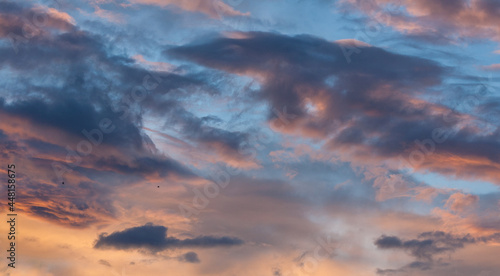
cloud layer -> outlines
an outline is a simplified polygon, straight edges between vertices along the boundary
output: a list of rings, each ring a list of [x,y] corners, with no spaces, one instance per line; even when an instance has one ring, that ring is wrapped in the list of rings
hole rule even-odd
[[[0,164],[16,164],[16,211],[22,220],[22,234],[15,238],[22,261],[14,272],[27,276],[54,275],[165,275],[247,276],[262,275],[392,275],[443,276],[498,275],[500,148],[498,77],[498,1],[395,1],[389,0],[287,1],[82,0],[59,1],[3,1],[0,5]],[[0,272],[7,275],[12,272],[5,265]],[[6,197],[0,197],[1,206],[7,207]]]

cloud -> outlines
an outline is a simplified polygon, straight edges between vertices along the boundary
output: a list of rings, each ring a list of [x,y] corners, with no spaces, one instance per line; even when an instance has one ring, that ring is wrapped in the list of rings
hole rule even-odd
[[[394,248],[398,248],[402,246],[403,244],[402,240],[395,236],[383,236],[376,240],[375,245],[379,248],[383,249]]]
[[[481,179],[500,184],[499,131],[497,124],[486,123],[480,118],[492,109],[477,110],[491,99],[486,96],[486,88],[474,96],[474,101],[454,107],[438,101],[423,100],[441,91],[442,96],[446,97],[447,93],[442,81],[453,70],[430,60],[418,57],[396,54],[373,46],[361,45],[349,46],[344,42],[331,42],[307,35],[289,36],[273,33],[249,32],[240,37],[218,37],[166,50],[165,54],[229,73],[251,77],[260,82],[261,88],[248,97],[269,102],[268,121],[271,127],[283,133],[323,141],[325,150],[333,151],[343,161],[366,165],[381,162],[393,169],[410,166],[413,170],[431,171],[447,175],[469,179]],[[479,127],[488,124],[489,129]],[[470,108],[477,113],[472,116]]]
[[[461,237],[454,236],[448,233],[438,231],[436,232],[431,232],[421,233],[418,237],[418,239],[406,240],[402,240],[395,236],[382,236],[375,241],[375,245],[380,249],[402,249],[409,252],[409,254],[420,260],[432,260],[434,255],[446,252],[454,252],[456,249],[463,248],[465,244],[477,242],[472,236],[468,235]]]
[[[68,14],[59,10],[39,5],[28,7],[18,3],[3,1],[0,5],[0,37],[10,37],[17,40],[18,39],[27,36],[39,36],[46,33],[51,30],[68,31],[75,28],[75,20]]]
[[[0,48],[0,74],[4,83],[0,108],[0,154],[2,161],[15,160],[20,166],[19,212],[28,218],[26,232],[33,230],[40,240],[54,245],[53,256],[45,256],[45,246],[33,245],[25,259],[38,260],[40,256],[57,261],[38,268],[24,267],[45,274],[74,275],[78,274],[101,275],[123,265],[129,274],[155,274],[167,269],[177,275],[206,273],[212,275],[268,274],[285,275],[297,265],[297,255],[307,251],[300,263],[307,265],[305,257],[324,254],[325,244],[312,236],[329,231],[339,238],[326,244],[339,258],[325,258],[314,275],[356,275],[373,273],[374,264],[395,263],[401,258],[416,258],[403,269],[429,270],[457,249],[463,235],[454,234],[448,239],[435,236],[390,236],[394,240],[380,240],[376,248],[365,238],[382,233],[412,233],[454,227],[455,217],[436,216],[438,205],[456,216],[476,205],[474,212],[482,212],[485,205],[498,207],[498,195],[487,204],[471,195],[446,191],[421,184],[402,172],[378,167],[403,155],[406,159],[412,151],[432,148],[423,140],[432,138],[432,131],[438,127],[450,130],[447,141],[438,145],[415,169],[437,171],[443,175],[497,180],[498,131],[484,132],[472,117],[498,107],[485,96],[472,110],[453,109],[440,96],[456,92],[448,90],[446,78],[455,70],[425,58],[404,55],[404,49],[384,49],[352,39],[331,41],[307,35],[289,36],[276,33],[240,33],[208,39],[201,34],[219,29],[221,22],[208,19],[231,15],[231,11],[219,13],[208,10],[211,0],[195,6],[197,2],[164,1],[157,5],[128,5],[126,1],[98,1],[104,11],[119,11],[127,26],[105,22],[99,17],[85,17],[85,3],[74,2],[68,10],[82,25],[76,27],[73,18],[59,11],[48,12],[62,27],[45,26],[39,34],[20,45],[16,56],[6,38]],[[98,128],[102,118],[109,118],[117,128],[111,133],[106,133],[101,143],[65,176],[65,186],[56,179],[50,166],[54,161],[69,167],[67,146],[74,149],[85,136],[81,131]],[[14,20],[36,9],[19,5],[19,10],[2,5],[3,27],[20,35],[23,22]],[[277,131],[259,150],[257,158],[249,158],[242,154],[255,132],[266,129],[265,122]],[[492,231],[500,225],[495,211],[477,219],[471,211],[470,227],[488,227]],[[206,199],[201,215],[191,219],[182,218],[177,209],[179,202],[191,207]],[[102,251],[78,245],[94,241],[97,249],[137,250],[154,254],[132,261],[123,257],[134,252]],[[133,101],[130,92],[144,83],[155,86],[157,77],[163,81],[141,101]],[[166,43],[174,44],[198,37],[196,42],[167,50],[165,54],[184,60],[182,65],[158,55]],[[225,236],[172,236],[174,228]],[[239,172],[212,170],[220,161],[235,167],[260,170]],[[494,246],[465,249],[466,254],[493,256]],[[266,18],[276,10],[275,3],[246,4],[256,11],[265,6]],[[143,223],[128,229],[114,228],[124,221],[155,221],[156,225]],[[219,186],[194,186],[194,179],[206,184],[198,175],[209,175]],[[280,168],[281,164],[297,173],[293,179],[285,179]],[[255,80],[248,90],[227,81],[245,82],[249,77]],[[215,248],[217,254],[197,255],[197,247]],[[186,33],[200,16],[208,25]],[[477,267],[494,266],[494,260],[484,265],[461,255],[462,259]],[[195,163],[180,152],[185,148],[193,149]],[[92,229],[120,229],[114,233],[97,235]],[[226,246],[235,246],[250,240],[252,245],[229,251]],[[66,239],[71,246],[58,248],[56,237]],[[388,260],[377,248],[396,251]],[[413,202],[414,198],[425,198],[427,204]],[[100,257],[74,260],[76,255]],[[282,18],[271,18],[280,29]],[[439,271],[418,274],[450,275]],[[215,188],[217,199],[206,195]],[[170,145],[158,144],[158,136]],[[399,269],[379,270],[388,274]],[[62,235],[52,238],[54,229]],[[121,3],[131,9],[117,8]],[[70,262],[71,271],[64,268]]]
[[[484,70],[489,71],[500,71],[500,64],[492,64],[490,65],[480,67]]]
[[[234,9],[233,7],[227,4],[221,0],[210,1],[198,0],[192,0],[188,1],[184,0],[131,0],[132,3],[141,4],[157,5],[158,6],[164,7],[172,5],[182,9],[186,11],[195,12],[200,12],[207,15],[212,18],[220,19],[224,16],[247,16],[251,13],[243,13]]]
[[[73,25],[52,31],[52,23],[41,27],[44,31],[25,41],[19,41],[17,55],[8,42],[0,47],[0,65],[4,70],[6,86],[0,97],[0,113],[3,118],[10,118],[0,122],[2,144],[0,155],[8,159],[14,156],[25,156],[24,163],[32,168],[32,173],[26,179],[27,184],[21,193],[25,194],[26,203],[32,206],[24,211],[52,222],[77,227],[85,227],[113,217],[115,213],[112,201],[106,199],[117,193],[113,186],[130,184],[142,181],[153,182],[168,181],[172,184],[179,180],[196,181],[201,179],[185,163],[163,154],[143,129],[145,116],[167,125],[171,123],[180,129],[177,137],[189,143],[192,150],[202,153],[207,162],[225,162],[232,166],[244,168],[259,168],[259,163],[243,154],[243,146],[248,143],[248,134],[243,131],[226,130],[216,125],[217,118],[209,115],[199,117],[186,109],[185,99],[199,93],[212,93],[217,87],[211,85],[211,75],[185,72],[172,66],[167,70],[155,67],[146,70],[142,59],[137,60],[125,55],[115,55],[107,45],[111,42],[106,38]],[[22,37],[23,16],[35,9],[42,9],[61,24],[73,24],[74,20],[65,14],[46,8],[3,2],[0,18],[6,18],[9,27],[8,31]],[[86,205],[69,189],[56,189],[63,181],[77,187],[75,191],[88,196]],[[93,130],[99,130],[103,120],[111,124],[113,131],[99,135]],[[85,149],[82,143],[92,146],[89,154],[79,154],[78,147]],[[136,101],[132,94],[137,93],[145,97]]]
[[[374,243],[378,249],[386,249],[403,250],[418,260],[398,269],[389,269],[385,270],[379,269],[376,273],[383,275],[390,275],[404,272],[408,269],[429,270],[432,266],[436,264],[435,259],[436,255],[447,253],[452,253],[459,249],[463,248],[467,245],[473,244],[493,242],[498,242],[499,234],[497,233],[492,235],[477,237],[468,234],[460,236],[440,231],[436,231],[432,232],[426,232],[419,234],[417,239],[404,240],[396,236],[387,236],[383,235],[377,239]]]
[[[432,266],[432,262],[424,262],[416,261],[411,263],[410,263],[398,269],[377,269],[377,274],[380,275],[405,275],[410,272],[408,271],[411,270],[417,270],[424,271],[431,270]]]
[[[210,153],[209,161],[213,163],[220,162],[224,162],[234,167],[247,168],[257,168],[260,166],[255,158],[248,156],[245,146],[250,144],[250,134],[243,131],[233,131],[223,129],[212,124],[214,122],[218,123],[220,119],[208,116],[204,117],[199,117],[181,107],[177,107],[170,110],[167,114],[169,115],[165,120],[165,124],[171,128],[176,127],[180,128],[180,132],[185,140],[191,141],[195,143],[198,151],[203,148],[203,152]]]
[[[479,196],[475,195],[459,193],[455,193],[450,196],[446,202],[445,207],[455,212],[462,212],[474,205],[478,203],[479,199]]]
[[[200,263],[200,261],[198,257],[197,253],[193,252],[188,252],[178,257],[178,260],[182,262],[195,263]]]
[[[199,236],[194,238],[180,239],[173,237],[166,237],[167,228],[163,226],[156,226],[150,223],[143,226],[129,228],[122,231],[113,232],[112,234],[108,235],[105,233],[100,234],[93,248],[100,249],[112,248],[121,250],[134,249],[147,249],[154,252],[177,248],[201,248],[224,247],[242,245],[243,241],[237,238],[231,237]]]
[[[112,267],[111,265],[108,261],[102,259],[97,262],[100,264],[108,267]]]
[[[407,0],[372,0],[368,1],[352,0],[343,0],[338,3],[344,10],[350,13],[360,12],[370,18],[380,23],[391,27],[407,35],[418,38],[423,38],[427,41],[438,43],[455,41],[459,38],[490,39],[500,41],[500,23],[499,25],[500,4],[498,1],[484,0],[476,0],[472,1],[458,0],[454,1],[444,0],[421,0],[417,1]]]
[[[5,88],[0,96],[0,115],[10,119],[0,122],[2,144],[0,155],[7,160],[15,156],[32,170],[25,180],[26,186],[21,192],[28,207],[24,211],[52,222],[78,227],[84,227],[111,217],[115,214],[111,197],[116,192],[111,188],[117,180],[122,185],[128,185],[135,181],[148,181],[155,182],[180,179],[189,180],[198,178],[187,166],[158,151],[152,141],[143,130],[143,118],[151,106],[159,110],[166,94],[177,99],[176,89],[193,85],[202,85],[204,81],[176,72],[148,71],[126,55],[114,55],[107,45],[107,38],[78,28],[68,14],[49,8],[35,5],[27,6],[18,3],[2,2],[0,16],[0,36],[3,31],[22,37],[25,21],[33,17],[34,12],[46,14],[46,22],[39,26],[40,31],[28,39],[16,41],[17,54],[6,37],[0,49],[0,66],[4,69],[0,73],[5,79]],[[63,181],[76,188],[72,189],[58,189]],[[104,121],[109,128],[107,133],[102,131]],[[78,192],[80,196],[87,196],[84,200],[72,192]],[[128,179],[122,179],[122,175],[128,175]],[[180,104],[172,101],[170,106]],[[141,103],[138,96],[144,96]]]

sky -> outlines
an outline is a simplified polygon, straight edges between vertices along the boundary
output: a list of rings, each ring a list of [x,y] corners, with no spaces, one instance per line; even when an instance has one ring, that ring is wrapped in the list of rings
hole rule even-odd
[[[15,268],[8,265],[10,223],[0,223],[3,256],[0,275],[18,276],[158,275],[287,276],[315,275],[392,276],[492,276],[500,274],[500,189],[500,0],[80,0],[12,1],[0,1],[0,163],[3,169],[0,201],[5,221],[15,212]],[[15,211],[9,210],[7,165],[15,164]]]

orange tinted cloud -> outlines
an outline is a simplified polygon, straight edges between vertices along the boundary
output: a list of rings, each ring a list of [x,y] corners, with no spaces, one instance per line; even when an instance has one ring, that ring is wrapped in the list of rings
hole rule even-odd
[[[445,207],[455,212],[462,212],[476,204],[479,200],[479,196],[475,195],[459,193],[455,193],[450,196],[447,201],[445,205]]]

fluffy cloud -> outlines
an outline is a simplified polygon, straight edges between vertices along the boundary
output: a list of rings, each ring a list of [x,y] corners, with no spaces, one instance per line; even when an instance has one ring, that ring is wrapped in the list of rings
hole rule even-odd
[[[475,195],[466,194],[460,193],[456,193],[452,195],[451,195],[446,202],[445,207],[446,207],[453,211],[457,212],[461,212],[471,207],[476,204],[479,200],[479,196]]]

